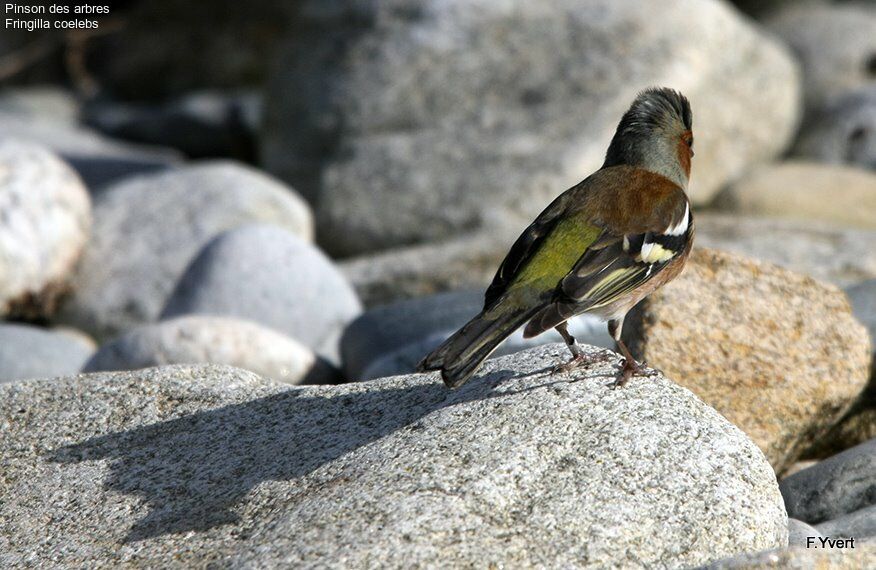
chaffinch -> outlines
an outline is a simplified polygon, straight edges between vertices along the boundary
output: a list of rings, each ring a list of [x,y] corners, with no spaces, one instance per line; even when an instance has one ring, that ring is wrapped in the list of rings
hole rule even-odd
[[[689,101],[675,90],[654,87],[639,94],[621,120],[611,142],[602,168],[555,199],[515,241],[486,292],[483,311],[422,360],[419,370],[440,370],[447,387],[457,388],[467,381],[496,347],[524,323],[524,337],[530,338],[554,327],[561,334],[573,357],[555,371],[567,371],[590,362],[567,329],[566,320],[581,313],[593,313],[608,321],[608,329],[625,359],[616,385],[624,385],[632,375],[643,372],[620,337],[624,319],[629,310],[643,298],[678,275],[686,262],[694,238],[694,226],[687,191],[693,154],[692,116]]]

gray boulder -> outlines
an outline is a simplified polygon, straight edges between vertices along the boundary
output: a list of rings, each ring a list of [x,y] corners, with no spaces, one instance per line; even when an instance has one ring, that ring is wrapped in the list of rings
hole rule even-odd
[[[264,225],[251,225],[223,233],[206,245],[184,272],[161,314],[162,319],[191,314],[223,315],[247,319],[280,331],[334,362],[338,359],[338,344],[343,328],[361,312],[361,305],[352,288],[324,254],[308,242],[279,227]]]
[[[56,153],[74,168],[89,189],[94,192],[113,182],[132,175],[157,172],[180,164],[182,157],[177,152],[167,149],[132,144],[110,139],[90,130],[62,120],[49,121],[25,110],[11,108],[0,113],[0,137],[42,145]]]
[[[871,440],[820,462],[808,469],[803,470],[782,480],[780,486],[789,516],[813,524],[827,521],[876,503],[876,440]]]
[[[94,236],[77,271],[73,296],[65,306],[61,319],[103,339],[112,337],[137,325],[155,320],[185,267],[205,244],[225,230],[256,222],[276,224],[308,240],[313,232],[311,212],[301,198],[283,184],[248,167],[227,161],[204,163],[153,175],[131,178],[106,189],[95,197],[94,215],[95,219]]]
[[[312,351],[293,339],[273,330],[244,320],[221,317],[201,316],[189,316],[141,326],[102,346],[83,367],[84,372],[131,370],[169,364],[224,364],[246,369],[267,377],[290,384],[314,384],[333,383],[338,377],[336,369],[317,357]]]
[[[352,322],[345,330],[341,340],[341,353],[346,375],[349,379],[364,380],[412,372],[421,359],[483,308],[483,291],[470,290],[444,293],[421,298],[401,301],[369,310]],[[615,345],[604,323],[595,317],[581,316],[569,320],[569,329],[579,342],[609,348]],[[522,331],[518,331],[499,346],[494,356],[506,355],[534,346],[563,341],[558,332],[552,330],[533,339],[523,339]]]
[[[40,146],[0,138],[0,317],[11,314],[30,318],[47,316],[54,312],[58,297],[66,288],[74,267],[88,239],[91,228],[91,205],[88,193],[76,173],[53,153]]]
[[[282,53],[268,92],[261,151],[266,167],[297,186],[317,207],[321,243],[332,253],[347,255],[446,238],[466,231],[532,219],[552,198],[600,167],[614,127],[638,91],[653,84],[676,87],[692,99],[697,142],[692,198],[697,204],[707,201],[725,182],[781,152],[789,144],[798,120],[798,80],[796,67],[785,47],[755,29],[723,2],[712,0],[639,1],[635,0],[544,0],[539,2],[478,0],[465,7],[439,0],[398,0],[330,4],[317,0],[305,3],[303,24]]]
[[[803,522],[791,517],[788,522],[789,536],[789,546],[812,546],[813,541],[823,537],[819,530]]]
[[[853,512],[822,523],[817,526],[818,531],[825,536],[851,538],[861,539],[876,536],[876,503]]]
[[[0,383],[29,378],[46,378],[76,374],[92,353],[93,349],[83,342],[66,333],[51,331],[28,325],[16,324],[0,324]]]
[[[0,93],[0,114],[8,114],[17,116],[42,123],[68,126],[72,127],[78,122],[80,106],[75,95],[72,91],[63,88],[50,85],[39,85],[41,86],[7,87]]]
[[[876,341],[876,279],[870,279],[847,289],[846,292],[849,298],[854,314],[867,328],[872,338]]]
[[[804,93],[807,108],[815,109],[832,102],[836,97],[873,82],[873,75],[876,68],[876,8],[863,2],[834,5],[830,3],[804,3],[794,2],[770,17],[765,22],[769,29],[788,43],[802,64]]]
[[[876,82],[872,82],[869,86],[845,95],[818,111],[812,120],[805,125],[794,148],[795,154],[824,162],[837,163],[846,163],[876,170]],[[876,51],[872,56],[876,59]]]
[[[556,362],[566,348],[554,345],[491,361],[473,382],[458,391],[447,391],[435,374],[405,376],[334,387],[292,388],[267,383],[250,373],[224,367],[162,367],[131,373],[84,375],[60,382],[30,381],[0,387],[3,448],[17,450],[5,465],[0,484],[0,534],[16,546],[3,559],[7,565],[42,562],[70,566],[93,565],[188,566],[216,560],[233,567],[593,567],[690,566],[747,551],[781,547],[787,543],[787,520],[772,470],[754,444],[726,420],[686,390],[661,377],[636,378],[622,390],[610,390],[605,384],[617,374],[616,363],[579,371],[573,376],[548,378],[542,370]]]

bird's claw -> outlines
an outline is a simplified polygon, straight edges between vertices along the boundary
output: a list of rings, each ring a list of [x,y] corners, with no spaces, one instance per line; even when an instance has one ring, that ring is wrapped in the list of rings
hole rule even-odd
[[[565,363],[554,366],[551,372],[551,375],[562,374],[568,373],[580,368],[588,366],[592,364],[603,362],[609,357],[603,353],[599,353],[599,354],[587,356],[580,354],[573,357]]]
[[[651,377],[658,376],[663,373],[659,370],[648,367],[645,361],[639,363],[634,360],[624,358],[620,376],[613,382],[608,385],[612,389],[624,386],[633,376],[638,376]]]

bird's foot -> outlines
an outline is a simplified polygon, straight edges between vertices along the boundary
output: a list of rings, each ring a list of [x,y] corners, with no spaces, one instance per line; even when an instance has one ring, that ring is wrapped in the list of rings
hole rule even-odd
[[[551,375],[562,374],[568,373],[577,369],[605,361],[611,356],[599,352],[598,354],[587,356],[583,354],[579,354],[574,356],[568,361],[562,364],[556,365],[552,370]]]
[[[624,358],[624,362],[622,367],[620,376],[608,386],[612,389],[624,386],[633,376],[638,376],[653,377],[661,374],[661,371],[648,367],[646,362],[639,363],[630,358]]]

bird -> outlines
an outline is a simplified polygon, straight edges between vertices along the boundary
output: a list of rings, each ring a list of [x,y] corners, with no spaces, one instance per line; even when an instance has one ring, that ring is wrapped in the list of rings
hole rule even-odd
[[[612,387],[624,386],[632,376],[645,373],[646,367],[636,361],[621,337],[625,316],[639,301],[680,274],[691,251],[696,229],[687,193],[693,155],[692,109],[687,98],[675,89],[654,87],[641,91],[623,115],[610,142],[601,168],[554,199],[514,242],[485,293],[483,310],[424,358],[417,367],[419,371],[438,370],[449,389],[463,386],[503,340],[523,325],[525,339],[556,328],[571,353],[571,360],[555,367],[553,372],[568,372],[602,358],[586,355],[568,329],[567,319],[587,312],[603,319],[623,358],[621,370]]]

